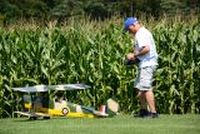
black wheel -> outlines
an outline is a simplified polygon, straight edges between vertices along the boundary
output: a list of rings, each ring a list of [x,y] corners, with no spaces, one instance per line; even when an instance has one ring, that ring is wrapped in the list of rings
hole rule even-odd
[[[36,120],[38,118],[36,117],[31,117],[28,119],[32,120]]]
[[[48,117],[43,117],[43,119],[50,119],[50,117],[46,116]]]
[[[63,108],[62,111],[63,115],[67,115],[69,113],[69,109],[67,108]]]

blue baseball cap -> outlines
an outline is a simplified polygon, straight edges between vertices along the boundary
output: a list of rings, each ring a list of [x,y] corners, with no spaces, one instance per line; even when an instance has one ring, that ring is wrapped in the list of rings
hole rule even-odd
[[[138,21],[136,17],[131,17],[127,18],[124,22],[124,27],[125,31],[127,31],[130,25],[136,25],[134,24],[138,23]]]

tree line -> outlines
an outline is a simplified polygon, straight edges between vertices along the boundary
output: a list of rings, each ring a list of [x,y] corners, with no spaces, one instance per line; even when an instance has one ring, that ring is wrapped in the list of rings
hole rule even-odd
[[[41,21],[42,20],[46,20],[57,19],[62,21],[70,18],[71,16],[84,15],[90,16],[93,19],[103,19],[108,18],[114,15],[130,16],[135,14],[139,12],[147,13],[153,16],[158,17],[164,13],[169,15],[173,15],[177,13],[186,14],[194,13],[197,14],[200,12],[200,0],[122,0],[124,1],[118,0],[0,0],[0,21],[4,24],[11,23],[21,19],[33,19]]]

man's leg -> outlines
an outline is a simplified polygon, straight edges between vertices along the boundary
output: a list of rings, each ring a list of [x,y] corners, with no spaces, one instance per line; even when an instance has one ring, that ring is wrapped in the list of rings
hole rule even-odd
[[[145,96],[146,100],[151,112],[154,113],[156,113],[155,102],[154,95],[152,90],[149,90],[145,92]]]
[[[140,109],[146,109],[147,108],[146,105],[146,99],[145,92],[141,91],[138,91],[138,95],[140,104]]]
[[[147,117],[149,115],[149,111],[147,109],[147,105],[145,93],[147,91],[139,91],[138,89],[138,96],[140,104],[140,109],[139,114],[134,117]]]
[[[158,114],[155,107],[155,102],[154,95],[152,90],[148,90],[145,94],[146,100],[148,105],[150,109],[150,114],[149,115],[153,118],[157,118],[158,116]]]
[[[140,74],[140,82],[139,84],[141,88],[140,87],[140,92],[143,92],[145,100],[150,110],[150,113],[152,113],[147,115],[151,115],[153,117],[158,117],[158,115],[156,111],[155,104],[154,95],[152,89],[152,87],[153,75],[155,71],[155,67],[154,66],[150,67],[152,66],[148,67],[146,67],[141,69]]]

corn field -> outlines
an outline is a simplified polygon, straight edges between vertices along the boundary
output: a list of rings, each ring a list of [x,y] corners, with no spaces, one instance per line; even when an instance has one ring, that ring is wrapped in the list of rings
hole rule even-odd
[[[120,111],[124,113],[130,113],[138,110],[138,99],[136,96],[136,91],[132,89],[133,83],[135,79],[137,71],[136,67],[128,67],[122,64],[127,53],[131,51],[132,45],[132,37],[127,33],[123,33],[123,19],[115,18],[104,22],[94,21],[89,21],[83,19],[77,23],[74,19],[61,26],[57,26],[55,22],[49,22],[47,26],[39,26],[35,24],[12,26],[8,28],[0,28],[0,118],[11,117],[13,110],[19,110],[22,108],[18,105],[23,99],[17,94],[12,91],[11,87],[31,86],[39,84],[43,84],[50,85],[68,83],[84,83],[89,85],[93,88],[83,91],[67,91],[68,100],[72,100],[76,103],[92,106],[94,107],[106,102],[107,98],[114,98],[120,103]],[[170,21],[166,19],[148,21],[144,19],[142,20],[147,28],[153,33],[156,43],[157,49],[159,56],[159,64],[155,78],[154,87],[157,108],[160,113],[166,113],[171,114],[178,113],[182,114],[187,113],[200,113],[200,46],[200,25],[198,17],[194,18],[186,22],[178,19]]]

